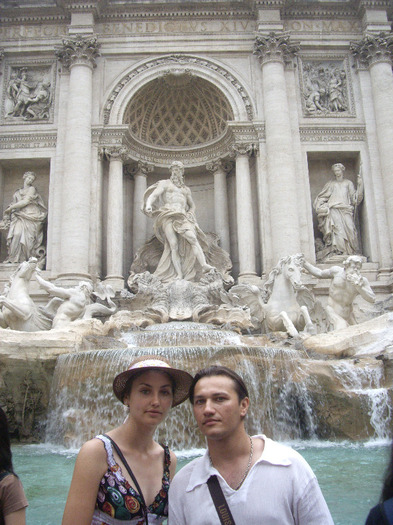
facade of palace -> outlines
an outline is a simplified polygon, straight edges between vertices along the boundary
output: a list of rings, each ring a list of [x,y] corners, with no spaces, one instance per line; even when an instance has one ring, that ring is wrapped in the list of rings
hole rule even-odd
[[[118,290],[123,289],[135,254],[153,234],[153,220],[140,211],[145,190],[156,182],[168,178],[171,162],[180,160],[185,166],[185,184],[191,189],[200,229],[217,234],[221,246],[231,255],[233,278],[245,282],[262,281],[282,256],[303,253],[308,261],[322,268],[341,262],[350,254],[361,254],[364,273],[380,298],[392,293],[393,243],[393,59],[392,2],[385,0],[302,1],[294,0],[250,0],[220,1],[74,0],[4,1],[0,1],[0,219],[0,289],[20,261],[32,255],[41,258],[45,277],[67,285],[83,280],[104,280]],[[343,164],[345,184],[334,186],[333,164]],[[315,285],[326,296],[327,282]]]

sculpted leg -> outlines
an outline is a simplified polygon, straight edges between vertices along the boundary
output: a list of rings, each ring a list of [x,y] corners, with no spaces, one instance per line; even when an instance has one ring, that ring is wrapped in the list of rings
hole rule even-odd
[[[203,251],[195,235],[191,232],[187,232],[184,236],[191,246],[195,256],[202,268],[203,272],[207,272],[214,268],[206,262],[206,259]]]
[[[293,323],[290,319],[288,315],[285,311],[281,311],[280,314],[279,314],[287,331],[289,335],[295,338],[299,338],[299,333]]]
[[[333,330],[337,330],[345,328],[349,327],[349,323],[343,318],[337,314],[333,308],[329,305],[327,305],[326,310],[329,319],[333,326]]]
[[[171,257],[174,268],[177,275],[178,279],[182,279],[183,277],[181,262],[178,249],[178,243],[177,236],[170,224],[168,224],[164,229],[166,237],[170,247],[171,253]]]
[[[316,333],[316,329],[312,321],[308,311],[307,307],[303,305],[303,306],[299,307],[302,313],[305,324],[305,326],[304,331],[310,334],[315,335]]]

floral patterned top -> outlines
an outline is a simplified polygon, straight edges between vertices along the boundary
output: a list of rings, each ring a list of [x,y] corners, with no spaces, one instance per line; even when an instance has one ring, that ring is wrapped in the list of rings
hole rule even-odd
[[[146,525],[143,500],[140,495],[123,476],[121,468],[114,459],[112,445],[109,439],[103,435],[98,435],[97,438],[103,441],[107,455],[108,469],[101,481],[97,496],[95,512],[93,516],[92,525],[125,525],[125,523],[132,525]],[[168,515],[168,493],[170,482],[170,478],[169,467],[171,462],[169,448],[165,445],[161,445],[164,449],[164,458],[162,486],[153,503],[147,507],[148,524],[161,524]]]

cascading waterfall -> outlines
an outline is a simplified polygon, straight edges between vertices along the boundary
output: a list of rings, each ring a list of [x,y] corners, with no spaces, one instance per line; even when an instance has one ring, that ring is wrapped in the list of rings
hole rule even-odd
[[[119,424],[126,415],[125,409],[114,397],[111,385],[116,374],[126,369],[135,357],[143,354],[162,355],[170,359],[175,367],[183,368],[192,373],[205,366],[212,364],[224,364],[236,370],[244,379],[250,391],[251,407],[246,422],[248,433],[264,432],[276,439],[295,439],[316,437],[311,398],[308,394],[307,377],[299,373],[298,360],[306,357],[301,351],[254,345],[251,337],[249,346],[234,332],[215,329],[210,326],[192,323],[168,323],[164,325],[155,325],[142,331],[125,333],[122,339],[127,342],[128,349],[91,351],[59,356],[54,375],[46,431],[46,441],[77,448],[86,440],[101,432]],[[166,441],[173,449],[181,450],[204,446],[204,442],[195,425],[190,404],[186,402],[173,410],[164,424],[160,426],[158,439]]]
[[[360,368],[356,366],[356,363],[344,361],[332,366],[338,376],[343,387],[349,394],[353,394],[359,397],[366,404],[368,413],[370,417],[370,424],[374,430],[374,438],[383,440],[391,438],[391,432],[393,409],[390,399],[388,389],[382,387],[384,376],[384,369],[382,363],[374,360],[373,365],[366,368]]]

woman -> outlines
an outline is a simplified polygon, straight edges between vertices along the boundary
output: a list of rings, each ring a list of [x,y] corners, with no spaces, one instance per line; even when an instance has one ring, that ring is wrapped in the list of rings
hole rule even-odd
[[[0,407],[0,525],[26,525],[26,508],[28,504],[23,488],[22,483],[13,471],[12,456],[7,418],[3,410]]]
[[[45,220],[47,216],[47,210],[41,197],[33,185],[36,178],[36,173],[28,171],[23,176],[24,183],[23,188],[17,190],[14,194],[12,203],[5,209],[2,224],[2,228],[9,228],[7,238],[8,256],[4,263],[16,263],[25,261],[32,257],[40,258],[39,250],[43,248],[43,228]]]
[[[380,499],[380,504],[371,509],[367,518],[365,525],[388,525],[393,524],[393,441],[391,447],[390,460],[387,469],[386,469],[384,482]]]
[[[183,402],[188,396],[188,390],[193,378],[187,372],[172,368],[168,361],[160,356],[143,356],[134,360],[128,370],[119,374],[114,380],[113,389],[116,397],[129,408],[127,419],[118,427],[85,443],[79,451],[61,525],[115,525],[128,524],[133,525],[160,524],[167,516],[168,492],[170,481],[175,473],[176,465],[176,457],[167,447],[154,441],[153,436],[157,427],[165,418],[170,408]]]

